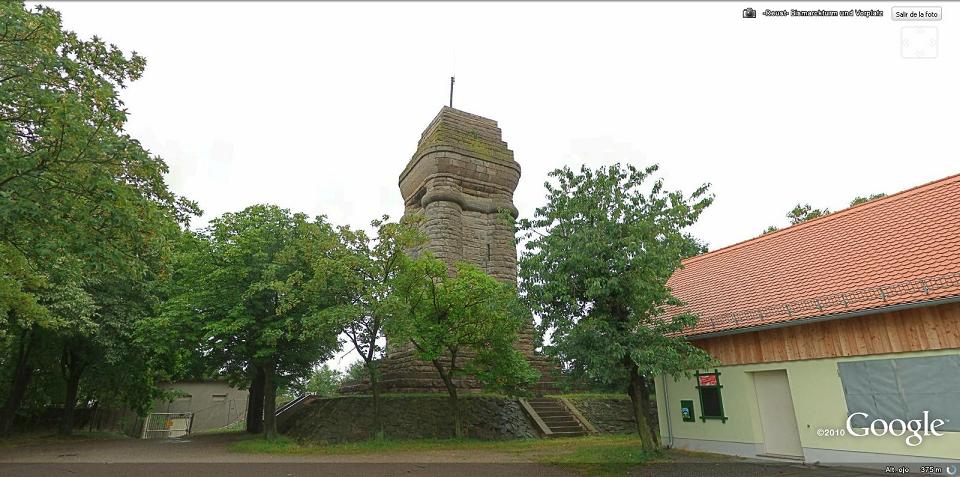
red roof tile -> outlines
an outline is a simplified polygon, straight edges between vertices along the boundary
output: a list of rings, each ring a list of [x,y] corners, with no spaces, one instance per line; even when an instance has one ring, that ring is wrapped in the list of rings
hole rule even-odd
[[[821,316],[860,311],[960,295],[960,178],[959,174],[685,260],[668,282],[675,295],[687,304],[684,309],[700,315],[699,323],[687,334],[692,335],[759,326]]]

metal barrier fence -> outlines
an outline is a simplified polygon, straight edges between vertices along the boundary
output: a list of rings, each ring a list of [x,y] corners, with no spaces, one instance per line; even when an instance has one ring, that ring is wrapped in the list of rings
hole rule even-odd
[[[186,412],[184,413],[152,413],[147,416],[144,423],[141,438],[146,439],[171,438],[181,437],[190,433],[193,419],[193,412]]]

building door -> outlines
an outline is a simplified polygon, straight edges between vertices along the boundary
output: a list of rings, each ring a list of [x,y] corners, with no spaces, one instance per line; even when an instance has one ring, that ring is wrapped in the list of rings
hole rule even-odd
[[[753,375],[763,432],[765,453],[770,455],[803,458],[803,452],[788,379],[785,370],[754,372]]]

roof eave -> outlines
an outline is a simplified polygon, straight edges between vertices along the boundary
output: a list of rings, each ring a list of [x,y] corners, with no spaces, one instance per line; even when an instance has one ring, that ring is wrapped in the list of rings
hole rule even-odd
[[[686,336],[690,340],[695,340],[753,332],[772,329],[796,326],[818,322],[850,318],[895,311],[960,302],[960,294],[942,298],[920,301],[867,309],[851,312],[821,315],[793,320],[739,328],[730,329],[714,332]]]

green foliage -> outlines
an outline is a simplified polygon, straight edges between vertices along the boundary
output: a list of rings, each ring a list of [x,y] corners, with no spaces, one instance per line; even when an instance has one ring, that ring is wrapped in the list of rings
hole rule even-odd
[[[367,367],[363,361],[356,361],[350,364],[344,374],[344,380],[348,382],[362,382],[368,378],[368,372]]]
[[[439,370],[444,380],[471,376],[483,383],[486,390],[496,392],[520,391],[535,382],[539,376],[513,346],[528,317],[517,300],[514,287],[498,281],[472,264],[457,263],[455,277],[448,274],[446,264],[427,255],[411,263],[399,279],[394,305],[395,314],[389,330],[392,338],[413,343],[418,358],[436,364],[445,362]],[[473,351],[470,357],[462,353],[468,349]]]
[[[388,215],[370,223],[377,231],[377,236],[371,240],[366,233],[343,226],[338,229],[338,245],[330,255],[314,262],[315,276],[309,285],[321,294],[331,297],[333,303],[322,312],[329,322],[335,323],[361,358],[374,400],[374,424],[382,435],[382,419],[379,400],[380,382],[377,364],[385,352],[384,328],[390,316],[389,299],[393,292],[398,275],[410,260],[406,252],[422,244],[425,238],[415,226],[419,218],[411,217],[399,223],[390,222]]]
[[[29,12],[20,2],[4,2],[0,7],[2,18],[0,77],[0,180],[0,240],[37,262],[69,254],[77,255],[90,269],[107,270],[126,266],[141,271],[146,268],[142,257],[153,258],[161,250],[165,234],[153,232],[160,226],[169,228],[168,216],[184,221],[196,210],[196,205],[169,192],[162,175],[168,171],[164,160],[152,155],[122,130],[128,115],[117,91],[141,75],[146,61],[135,53],[127,57],[122,51],[95,38],[89,41],[80,40],[74,33],[61,30],[59,13],[43,6]]]
[[[815,209],[808,204],[798,204],[786,215],[792,226],[809,220],[827,215],[830,213],[829,209]]]
[[[811,205],[798,203],[792,210],[788,212],[786,216],[790,222],[791,226],[816,218],[830,214],[829,209],[814,209]],[[872,194],[866,197],[856,196],[850,203],[850,207],[858,205],[887,196],[883,192],[876,194]],[[770,226],[761,233],[764,234],[771,233],[780,229],[776,226]]]
[[[216,219],[198,235],[202,242],[185,274],[188,286],[193,292],[185,298],[198,315],[187,319],[201,326],[205,351],[234,382],[245,381],[249,364],[273,361],[282,368],[285,378],[305,377],[314,362],[326,359],[336,348],[336,340],[331,338],[331,328],[316,311],[315,296],[305,286],[312,274],[311,260],[333,247],[333,236],[331,228],[322,217],[311,223],[304,214],[295,214],[271,205],[255,205],[236,213],[227,213]]]
[[[398,274],[409,262],[407,251],[422,244],[425,238],[416,228],[416,219],[409,219],[399,223],[389,222],[389,217],[385,216],[370,223],[377,231],[377,237],[371,238],[362,231],[343,226],[338,229],[338,244],[331,254],[314,262],[314,279],[309,284],[315,292],[329,296],[334,302],[322,311],[325,317],[342,329],[350,343],[368,367],[384,354],[383,331],[384,325],[390,314],[388,299],[393,291]]]
[[[851,201],[850,205],[851,207],[868,202],[874,200],[885,197],[887,195],[884,193],[879,193],[875,194],[872,194],[866,197],[857,196]]]
[[[336,395],[344,377],[343,373],[325,364],[319,368],[314,369],[306,384],[305,389],[307,393],[313,394],[324,397],[331,397]]]
[[[0,419],[0,433],[5,432],[22,402],[65,403],[68,411],[79,393],[85,402],[121,402],[142,410],[153,393],[152,347],[138,335],[141,322],[155,313],[174,238],[191,215],[199,212],[195,204],[172,193],[164,181],[167,165],[124,131],[127,112],[117,92],[142,74],[146,61],[134,52],[128,55],[96,37],[85,41],[62,29],[59,12],[46,7],[26,8],[22,2],[0,2],[0,356],[0,378],[9,385],[3,390],[6,400]],[[51,373],[66,378],[66,395],[46,380]],[[35,376],[44,386],[28,386]],[[65,432],[69,432],[69,412],[65,412]]]
[[[408,264],[398,277],[396,289],[391,297],[392,318],[387,325],[388,336],[398,342],[412,342],[417,358],[433,364],[447,388],[450,397],[456,436],[462,437],[463,433],[455,380],[469,376],[481,382],[487,391],[520,393],[536,382],[539,373],[530,367],[523,355],[513,346],[529,315],[521,308],[513,286],[500,282],[473,265],[458,263],[453,275],[449,274],[445,263],[427,254]]]
[[[337,323],[331,321],[323,311],[334,302],[327,294],[307,285],[313,280],[315,263],[328,259],[336,248],[336,234],[322,216],[311,221],[304,215],[271,205],[255,205],[235,213],[227,213],[215,219],[192,240],[188,240],[179,262],[185,267],[180,273],[179,295],[170,301],[165,313],[169,322],[189,336],[196,336],[201,346],[199,353],[207,363],[237,386],[249,386],[252,370],[258,370],[268,378],[263,387],[268,438],[275,429],[271,429],[273,394],[278,387],[285,387],[305,379],[315,365],[329,358],[339,347]]]
[[[597,382],[644,386],[651,377],[662,374],[680,376],[710,364],[710,357],[677,334],[694,325],[697,317],[683,312],[667,317],[667,307],[682,305],[666,284],[683,259],[703,251],[705,247],[685,231],[713,201],[705,184],[688,196],[665,190],[662,180],[656,179],[647,188],[647,181],[657,170],[657,165],[642,169],[617,164],[592,170],[584,165],[578,173],[566,167],[549,174],[555,182],[547,182],[547,204],[536,209],[534,218],[519,222],[528,240],[520,259],[519,275],[526,302],[540,319],[539,330],[553,340],[544,350],[556,356],[574,372]],[[639,399],[646,399],[646,390],[635,389]]]

